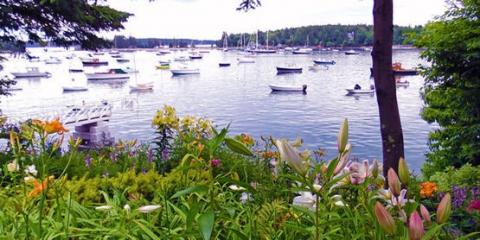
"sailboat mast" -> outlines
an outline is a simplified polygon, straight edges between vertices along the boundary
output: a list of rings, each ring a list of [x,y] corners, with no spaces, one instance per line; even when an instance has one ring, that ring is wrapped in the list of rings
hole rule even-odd
[[[269,37],[268,39],[269,35],[269,31],[267,31],[266,36],[266,49],[269,49],[268,45],[269,47],[268,43]]]
[[[258,31],[257,29],[256,36],[256,49],[258,49]]]

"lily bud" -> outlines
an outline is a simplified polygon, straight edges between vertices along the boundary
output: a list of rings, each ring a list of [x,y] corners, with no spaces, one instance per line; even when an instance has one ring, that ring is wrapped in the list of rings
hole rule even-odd
[[[431,218],[429,213],[426,207],[422,204],[420,206],[420,213],[422,217],[425,221],[427,224],[427,225],[431,223]]]
[[[388,184],[392,192],[395,196],[399,196],[401,188],[401,184],[399,180],[398,176],[392,168],[391,167],[388,171],[387,175],[388,179]]]
[[[297,150],[288,143],[288,141],[284,140],[276,140],[275,143],[279,151],[281,160],[285,162],[294,170],[298,173],[304,176],[307,173],[308,167],[305,160],[301,157]]]
[[[392,216],[384,207],[380,202],[376,202],[374,211],[378,221],[383,230],[384,230],[388,233],[393,234],[396,232],[396,227],[395,222]]]
[[[424,234],[424,228],[422,220],[420,216],[417,211],[414,211],[410,216],[408,227],[408,231],[409,237],[410,240],[421,240]]]
[[[380,169],[379,165],[378,160],[375,159],[373,162],[372,171],[372,176],[375,180],[378,176],[380,171],[379,167]]]
[[[402,156],[399,161],[398,171],[399,173],[399,177],[401,181],[404,185],[408,185],[409,179],[410,178],[410,174],[408,166],[405,159]]]
[[[351,147],[351,144],[347,144],[343,153],[341,154],[340,155],[340,159],[337,164],[337,165],[334,170],[333,175],[336,175],[345,168],[349,160],[350,151]]]
[[[437,209],[437,213],[436,215],[437,219],[437,223],[441,224],[445,223],[448,219],[451,213],[451,196],[448,192],[442,199],[439,204]]]
[[[337,141],[338,149],[339,153],[343,153],[347,144],[348,140],[348,121],[349,120],[345,119],[344,120],[341,127],[337,137]]]

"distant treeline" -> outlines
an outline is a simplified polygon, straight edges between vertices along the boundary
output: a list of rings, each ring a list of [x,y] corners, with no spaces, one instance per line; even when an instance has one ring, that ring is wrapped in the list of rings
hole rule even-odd
[[[319,26],[310,26],[282,29],[268,32],[268,42],[269,46],[283,45],[286,46],[302,46],[307,44],[308,39],[308,46],[329,47],[344,47],[369,46],[373,44],[373,25],[321,25]],[[254,45],[256,41],[256,33],[244,33],[242,39],[242,34],[228,34],[224,33],[220,40],[216,41],[218,46],[223,46],[225,36],[228,36],[228,46],[233,47],[250,45]],[[393,42],[395,45],[402,44],[410,44],[407,39],[407,33],[414,32],[421,32],[422,26],[407,27],[394,25]],[[259,45],[266,45],[266,32],[258,32],[258,41]]]
[[[215,45],[216,41],[214,40],[206,40],[184,39],[171,39],[149,38],[141,38],[127,37],[119,35],[114,37],[113,42],[113,46],[117,48],[153,48],[158,46],[181,47],[186,47],[192,45]]]

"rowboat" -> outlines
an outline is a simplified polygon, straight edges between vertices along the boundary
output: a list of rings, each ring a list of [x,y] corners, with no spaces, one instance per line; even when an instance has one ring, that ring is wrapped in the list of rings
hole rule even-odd
[[[284,66],[280,67],[276,67],[277,71],[278,74],[291,73],[300,73],[302,72],[302,68],[301,67],[291,66]]]
[[[193,54],[188,57],[193,60],[197,59],[201,59],[204,57],[200,54]]]
[[[272,91],[277,91],[294,92],[304,92],[305,94],[307,87],[307,85],[269,85]]]
[[[16,78],[36,78],[45,77],[49,77],[52,75],[48,72],[40,72],[38,68],[36,67],[27,67],[26,70],[28,71],[24,72],[11,72],[12,75]]]
[[[313,60],[314,63],[320,65],[326,65],[328,64],[333,65],[337,63],[333,60],[331,61],[320,60],[322,59],[316,59],[318,60]]]
[[[86,74],[88,80],[112,80],[125,79],[129,79],[129,75],[124,70],[117,68],[115,69],[110,69],[109,71],[105,72],[99,72]]]

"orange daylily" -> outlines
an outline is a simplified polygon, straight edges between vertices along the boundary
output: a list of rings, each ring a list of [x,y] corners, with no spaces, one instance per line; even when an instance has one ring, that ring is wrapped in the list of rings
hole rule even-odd
[[[36,179],[33,180],[34,188],[28,195],[30,197],[35,197],[42,193],[48,186],[49,183],[53,181],[54,177],[55,176],[49,176],[48,178],[44,179],[42,183],[41,183]]]
[[[436,183],[427,181],[420,184],[420,193],[421,197],[432,197],[434,192],[436,192],[438,189]]]
[[[44,130],[49,134],[55,133],[62,134],[65,132],[68,132],[68,129],[64,128],[63,124],[60,122],[59,118],[57,118],[51,121],[46,121],[45,124]]]

